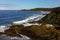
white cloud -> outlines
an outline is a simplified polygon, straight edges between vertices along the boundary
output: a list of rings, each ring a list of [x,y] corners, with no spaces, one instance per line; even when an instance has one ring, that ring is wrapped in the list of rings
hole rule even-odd
[[[9,8],[1,6],[0,5],[0,10],[7,10]]]
[[[11,10],[15,9],[16,6],[19,6],[15,4],[10,3],[12,4],[9,3],[5,4],[0,3],[0,10]]]

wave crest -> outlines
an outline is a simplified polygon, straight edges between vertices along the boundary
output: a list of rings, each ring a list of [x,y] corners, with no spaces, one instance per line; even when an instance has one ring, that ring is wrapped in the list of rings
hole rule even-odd
[[[46,15],[34,15],[32,16],[31,16],[27,18],[26,19],[21,21],[16,21],[12,23],[14,24],[21,24],[29,22],[37,21],[44,17]]]

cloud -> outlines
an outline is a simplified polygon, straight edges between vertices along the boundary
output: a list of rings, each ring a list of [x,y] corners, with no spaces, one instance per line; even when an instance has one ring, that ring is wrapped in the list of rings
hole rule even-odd
[[[8,10],[13,9],[11,8],[18,6],[15,4],[1,4],[0,2],[0,10]]]
[[[0,3],[0,6],[14,6],[18,4],[12,3],[3,3],[5,4]]]
[[[6,7],[1,6],[0,9],[1,10],[8,10],[8,8]]]

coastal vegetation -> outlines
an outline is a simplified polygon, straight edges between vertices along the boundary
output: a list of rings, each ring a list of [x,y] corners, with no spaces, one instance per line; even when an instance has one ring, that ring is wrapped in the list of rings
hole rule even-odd
[[[29,10],[25,9],[21,10],[22,11],[50,11],[54,8],[36,8],[32,9],[27,9]]]
[[[49,15],[48,13],[45,17],[38,21],[40,23],[52,24],[55,25],[60,26],[60,7],[56,7],[58,8],[53,8],[53,9]]]

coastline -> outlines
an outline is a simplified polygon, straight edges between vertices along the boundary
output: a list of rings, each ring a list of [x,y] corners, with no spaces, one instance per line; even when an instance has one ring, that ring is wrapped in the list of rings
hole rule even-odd
[[[21,37],[21,35],[20,34],[28,36],[29,38],[31,38],[32,40],[37,40],[37,39],[40,40],[41,39],[41,40],[45,40],[46,39],[46,40],[54,40],[54,39],[60,39],[60,29],[57,29],[60,28],[60,26],[58,27],[56,25],[59,25],[60,21],[58,21],[60,17],[59,13],[60,14],[60,10],[58,10],[59,8],[57,9],[52,11],[50,14],[48,14],[49,15],[44,17],[44,19],[46,19],[47,21],[46,22],[48,21],[48,23],[45,23],[45,20],[43,20],[43,22],[40,23],[40,20],[38,22],[27,22],[27,21],[23,21],[23,23],[21,25],[20,24],[19,25],[17,23],[19,23],[19,21],[18,22],[16,22],[17,25],[12,25],[12,26],[11,25],[9,29],[5,30],[4,34],[10,35],[9,36],[18,36]],[[55,17],[57,15],[58,18],[56,19],[56,21],[54,21],[55,20]],[[58,23],[56,25],[53,25],[53,22],[55,24],[55,23]],[[15,30],[17,30],[18,33],[17,34]],[[50,20],[49,18],[51,18]],[[52,22],[51,20],[53,20]],[[56,22],[57,20],[58,22]],[[51,24],[49,22],[51,22]],[[48,17],[48,19],[47,18]],[[54,18],[54,20],[53,19]],[[49,19],[49,21],[48,20]],[[58,10],[58,11],[57,10]],[[52,14],[53,14],[53,15]],[[52,15],[52,16],[51,16]],[[31,18],[32,18],[32,17]],[[35,17],[34,17],[35,18]],[[46,18],[45,18],[46,17]],[[52,18],[51,18],[52,17]],[[21,21],[20,21],[21,22]],[[25,23],[24,22],[25,22]],[[27,23],[26,22],[27,22]],[[17,35],[18,34],[18,35]],[[52,39],[53,38],[53,39]]]

